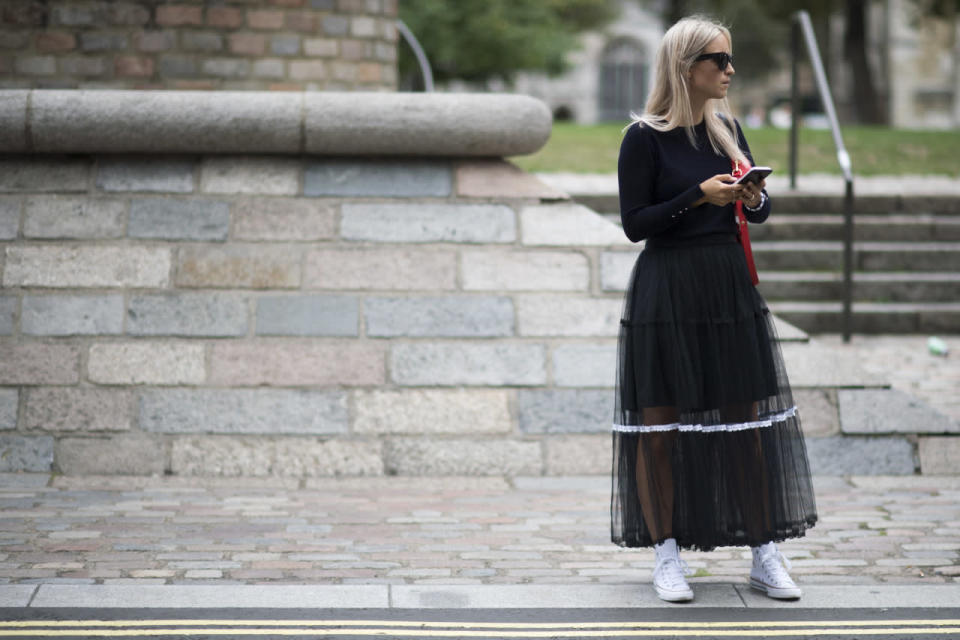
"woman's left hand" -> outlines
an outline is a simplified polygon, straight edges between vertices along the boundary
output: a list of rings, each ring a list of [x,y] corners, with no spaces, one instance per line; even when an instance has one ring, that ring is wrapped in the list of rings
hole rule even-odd
[[[743,183],[740,198],[746,206],[753,208],[757,207],[761,202],[761,192],[764,187],[765,189],[765,180],[762,180],[758,185],[751,182]]]

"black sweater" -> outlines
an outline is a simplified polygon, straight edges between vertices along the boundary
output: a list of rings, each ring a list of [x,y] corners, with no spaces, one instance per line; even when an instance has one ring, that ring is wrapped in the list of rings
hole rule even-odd
[[[683,127],[662,133],[637,123],[630,125],[621,144],[618,165],[619,193],[621,218],[626,236],[634,242],[649,238],[670,241],[680,241],[697,236],[721,233],[736,234],[737,228],[733,204],[718,206],[707,203],[691,209],[692,203],[704,196],[699,184],[713,175],[732,173],[730,158],[714,153],[707,137],[705,123],[701,123],[694,128],[699,148],[692,147]],[[771,207],[769,197],[761,208],[753,213],[744,206],[744,214],[750,222],[761,223],[768,217]],[[753,159],[738,123],[736,123],[738,144],[752,165]]]

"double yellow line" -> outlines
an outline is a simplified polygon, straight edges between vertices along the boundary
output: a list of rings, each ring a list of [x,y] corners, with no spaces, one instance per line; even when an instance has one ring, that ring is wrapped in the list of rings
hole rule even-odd
[[[720,622],[641,622],[519,623],[358,620],[228,620],[163,619],[159,620],[116,620],[0,621],[0,636],[39,637],[73,636],[96,637],[181,636],[195,635],[274,636],[332,636],[431,637],[580,638],[652,637],[671,636],[788,637],[812,637],[834,635],[885,636],[898,634],[931,635],[960,634],[960,619],[903,620],[773,621]]]

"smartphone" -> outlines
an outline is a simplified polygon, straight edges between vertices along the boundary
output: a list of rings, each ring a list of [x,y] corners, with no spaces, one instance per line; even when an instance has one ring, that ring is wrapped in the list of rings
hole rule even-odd
[[[750,182],[758,184],[768,176],[772,172],[772,168],[763,166],[755,166],[750,169],[732,184],[740,184]]]

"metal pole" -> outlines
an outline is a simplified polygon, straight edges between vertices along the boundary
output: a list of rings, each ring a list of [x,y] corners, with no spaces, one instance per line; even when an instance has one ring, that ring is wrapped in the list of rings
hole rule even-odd
[[[800,111],[801,110],[799,88],[800,26],[795,16],[791,29],[791,124],[789,150],[790,187],[794,191],[797,187],[798,157],[798,138]]]
[[[853,267],[853,252],[854,230],[853,209],[854,197],[852,180],[847,180],[844,204],[844,266],[843,299],[842,334],[844,343],[850,343],[852,328]]]

